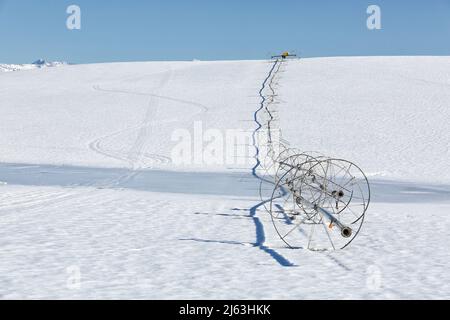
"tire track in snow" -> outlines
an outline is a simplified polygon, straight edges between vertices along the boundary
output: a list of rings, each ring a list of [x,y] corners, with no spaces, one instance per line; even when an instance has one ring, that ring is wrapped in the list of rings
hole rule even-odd
[[[84,185],[84,187],[98,187],[103,188],[117,186],[133,177],[136,173],[135,160],[129,155],[133,153],[139,154],[139,157],[145,157],[151,159],[151,161],[159,163],[170,163],[172,159],[159,155],[155,155],[148,153],[142,153],[142,149],[145,143],[148,132],[147,127],[152,125],[154,115],[150,103],[143,121],[140,125],[115,132],[94,140],[88,144],[89,149],[105,156],[130,163],[132,170],[126,174],[119,177],[106,180],[99,183],[94,181],[91,183]],[[6,213],[12,210],[17,213],[31,210],[34,211],[40,209],[44,206],[46,208],[60,204],[84,196],[84,200],[89,199],[94,199],[97,195],[92,195],[92,191],[83,191],[81,192],[75,192],[53,193],[47,194],[33,201],[21,202],[15,205],[15,203],[0,207],[0,213]],[[106,139],[115,137],[127,132],[128,131],[139,130],[138,136],[129,154],[122,154],[120,152],[108,151],[102,148],[101,143]],[[160,87],[170,80],[171,73],[161,81]],[[94,90],[97,88],[94,85]]]
[[[10,215],[12,221],[19,219],[25,215],[27,216],[31,214],[47,214],[50,207],[57,207],[61,204],[66,204],[68,201],[77,199],[78,202],[80,197],[83,197],[83,202],[84,202],[97,198],[98,194],[94,194],[90,191],[82,191],[80,192],[49,193],[39,199],[36,199],[36,201],[30,201],[26,203],[20,203],[19,205],[7,206],[2,206],[0,209],[0,214],[2,214],[2,223],[11,222],[6,218]],[[89,185],[84,187],[90,187]],[[71,190],[70,188],[67,189]]]
[[[83,187],[104,188],[117,186],[126,181],[133,178],[143,166],[138,163],[145,159],[149,159],[152,163],[163,164],[168,164],[172,162],[171,158],[162,155],[142,152],[152,128],[154,113],[152,109],[153,100],[149,102],[149,106],[141,124],[136,126],[123,129],[98,138],[88,144],[89,149],[101,155],[121,161],[128,162],[131,166],[132,170],[126,174],[119,177],[106,180],[101,182],[101,185],[94,181],[91,183],[83,185]],[[8,213],[13,210],[16,213],[20,212],[26,213],[30,210],[40,210],[43,206],[46,208],[64,203],[64,202],[83,197],[83,199],[93,199],[97,197],[97,193],[93,195],[91,191],[83,191],[79,192],[50,193],[43,196],[39,199],[25,203],[15,203],[0,207],[0,213]],[[199,109],[199,113],[209,112],[209,108],[203,104],[192,101],[166,96],[148,93],[136,92],[123,90],[105,89],[98,86],[92,86],[94,90],[102,92],[128,94],[142,96],[146,96],[156,100],[160,99],[188,105]],[[115,151],[106,150],[102,145],[105,140],[120,136],[125,133],[138,130],[138,136],[133,146],[128,153],[122,153]],[[171,72],[161,81],[160,87],[170,80]],[[158,74],[167,74],[167,70]],[[152,167],[147,165],[145,168]]]
[[[143,96],[150,97],[149,106],[143,121],[140,125],[120,130],[99,138],[88,144],[91,150],[108,157],[121,161],[127,162],[132,169],[129,174],[114,182],[117,185],[130,179],[136,175],[138,169],[147,169],[152,167],[139,165],[143,158],[147,158],[156,163],[171,163],[173,159],[161,155],[142,152],[144,146],[153,129],[153,124],[156,113],[157,105],[157,100],[160,99],[185,104],[196,107],[200,113],[208,112],[209,108],[202,104],[193,101],[155,94],[149,93],[145,93],[118,89],[106,89],[97,85],[92,88],[97,91],[120,94],[128,94],[138,96]],[[133,145],[128,153],[123,153],[107,150],[101,146],[103,141],[119,136],[129,131],[134,131],[138,129],[138,136]],[[170,79],[170,74],[169,77],[164,79],[160,84],[159,88],[163,87]]]
[[[108,89],[103,88],[97,85],[93,87],[93,89],[98,91],[114,93],[118,93],[129,94],[139,96],[143,96],[159,98],[160,99],[179,103],[197,107],[197,108],[201,110],[202,114],[204,112],[208,112],[209,108],[206,106],[200,103],[193,101],[178,98],[167,96],[148,93],[137,92],[124,90]]]
[[[154,120],[156,118],[158,109],[158,101],[150,94],[137,94],[151,97],[150,98],[144,117],[141,123],[137,126],[132,127],[117,131],[101,137],[95,140],[89,144],[89,148],[94,151],[107,157],[128,163],[130,171],[118,178],[106,183],[106,187],[113,186],[117,186],[133,178],[138,174],[138,170],[150,168],[155,164],[167,163],[171,163],[171,159],[160,155],[155,155],[143,152],[143,148],[153,132]],[[102,144],[105,140],[120,136],[127,132],[132,132],[137,130],[137,136],[134,142],[128,152],[124,153],[108,150],[103,148]],[[123,90],[104,89],[97,85],[92,87],[94,90],[104,92],[126,94],[135,94],[135,93]],[[170,81],[172,70],[164,73],[166,75],[161,81],[157,89],[164,87]],[[143,158],[151,160],[152,165],[143,165]]]
[[[156,157],[150,154],[142,152],[145,145],[153,130],[154,124],[154,119],[156,118],[158,109],[158,102],[153,96],[145,94],[150,97],[150,99],[143,119],[141,123],[133,128],[128,128],[114,132],[105,136],[98,138],[89,144],[89,148],[94,151],[105,156],[128,163],[131,169],[132,170],[112,183],[117,185],[130,179],[136,175],[137,170],[145,168],[141,163],[144,157],[149,159],[155,163],[161,163],[160,161],[164,156],[160,155],[156,155]],[[119,136],[129,131],[137,131],[137,136],[129,151],[125,153],[107,150],[101,146],[104,140]],[[170,80],[172,73],[170,69],[163,74],[164,76],[156,89],[159,89],[165,86]],[[109,92],[114,91],[114,93],[133,94],[122,90],[111,90],[103,89],[99,86],[93,86],[94,90],[105,92]],[[170,162],[167,157],[167,162]]]

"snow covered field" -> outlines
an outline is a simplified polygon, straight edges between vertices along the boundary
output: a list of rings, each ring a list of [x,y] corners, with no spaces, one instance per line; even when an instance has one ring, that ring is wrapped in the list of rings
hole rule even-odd
[[[260,103],[258,92],[271,67],[267,61],[191,62],[148,62],[81,65],[0,73],[0,298],[147,298],[162,299],[233,298],[252,299],[363,298],[450,298],[450,233],[450,160],[450,57],[354,57],[292,60],[284,65],[277,87],[280,124],[284,136],[293,146],[351,160],[363,168],[370,178],[373,198],[361,233],[351,246],[342,251],[320,252],[287,249],[277,237],[266,211],[249,211],[259,202],[258,189],[259,181],[250,174],[255,162],[251,155],[234,159],[230,148],[222,156],[234,160],[211,163],[196,161],[195,151],[190,162],[180,165],[173,157],[182,133],[191,132],[195,150],[199,130],[205,134],[255,130],[254,114]]]

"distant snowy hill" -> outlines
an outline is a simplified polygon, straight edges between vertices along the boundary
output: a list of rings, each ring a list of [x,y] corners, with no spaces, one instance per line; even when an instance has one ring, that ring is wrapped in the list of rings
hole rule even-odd
[[[55,61],[53,62],[49,62],[43,59],[39,59],[34,62],[30,64],[0,64],[0,72],[9,72],[26,70],[30,70],[42,68],[52,67],[56,67],[69,64],[66,62]]]

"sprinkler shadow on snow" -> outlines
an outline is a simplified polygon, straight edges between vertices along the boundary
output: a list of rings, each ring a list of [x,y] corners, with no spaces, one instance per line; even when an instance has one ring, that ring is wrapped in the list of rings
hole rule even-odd
[[[259,198],[259,181],[250,174],[246,174],[231,172],[188,172],[153,170],[133,171],[125,169],[49,165],[13,164],[0,164],[0,180],[8,185],[35,186],[42,186],[49,187],[54,186],[75,188],[80,187],[91,187],[105,189],[128,189],[141,191],[154,192],[183,194],[210,195]],[[372,202],[385,203],[421,203],[450,201],[450,185],[384,180],[370,180]],[[272,192],[269,185],[264,190],[263,196],[268,199]]]

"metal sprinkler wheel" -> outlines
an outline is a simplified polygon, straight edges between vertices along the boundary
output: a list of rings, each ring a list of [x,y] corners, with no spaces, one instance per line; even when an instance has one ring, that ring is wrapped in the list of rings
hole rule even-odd
[[[262,170],[253,172],[260,180],[259,194],[261,199],[261,203],[269,214],[276,231],[280,238],[291,248],[303,248],[313,250],[329,250],[342,249],[348,246],[360,232],[370,201],[370,186],[367,178],[361,169],[353,163],[346,160],[326,157],[315,152],[302,152],[290,147],[290,143],[284,139],[280,127],[279,111],[277,106],[280,102],[275,89],[278,80],[277,75],[280,71],[281,66],[290,55],[285,53],[279,56],[274,56],[272,68],[260,92],[262,100],[262,107],[258,112],[265,112],[257,116],[261,119],[260,128],[266,129],[260,133],[263,143],[259,143],[257,168]]]
[[[319,250],[342,249],[349,245],[358,234],[360,230],[370,202],[370,188],[367,178],[359,167],[348,161],[340,159],[329,159],[322,157],[317,158],[303,154],[288,158],[280,164],[282,175],[277,175],[268,210],[272,218],[273,225],[281,239],[291,248],[305,248],[313,250]]]

